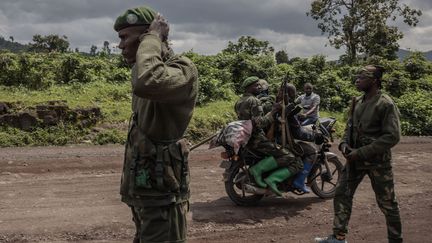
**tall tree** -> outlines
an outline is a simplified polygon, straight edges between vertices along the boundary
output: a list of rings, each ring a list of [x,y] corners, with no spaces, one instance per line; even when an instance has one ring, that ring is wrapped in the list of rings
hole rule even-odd
[[[400,4],[398,0],[314,0],[311,5],[311,9],[307,14],[318,21],[318,27],[323,33],[327,33],[330,45],[338,49],[342,47],[346,47],[346,56],[349,62],[354,62],[358,54],[377,55],[387,58],[395,58],[395,53],[398,49],[397,41],[403,37],[402,33],[396,26],[388,26],[388,21],[395,21],[400,17],[408,26],[416,26],[422,13],[420,10],[413,9],[405,4]]]
[[[97,47],[96,45],[92,45],[90,49],[90,55],[95,56],[96,55]]]
[[[38,34],[33,36],[33,43],[30,43],[30,50],[32,51],[49,52],[65,52],[68,50],[69,44],[67,36],[63,35],[64,36],[55,35],[55,34],[44,36]]]
[[[229,42],[227,48],[224,49],[223,52],[228,53],[236,54],[241,53],[245,53],[251,55],[259,55],[263,54],[265,55],[274,52],[274,48],[270,46],[268,41],[264,41],[258,40],[250,36],[241,36],[238,40],[237,44],[230,41]]]
[[[288,63],[289,61],[288,55],[286,51],[282,50],[278,51],[277,51],[275,55],[276,63],[279,64],[284,63]]]
[[[104,41],[103,46],[102,52],[103,52],[109,55],[110,53],[111,55],[111,50],[109,46],[111,44],[107,41]]]

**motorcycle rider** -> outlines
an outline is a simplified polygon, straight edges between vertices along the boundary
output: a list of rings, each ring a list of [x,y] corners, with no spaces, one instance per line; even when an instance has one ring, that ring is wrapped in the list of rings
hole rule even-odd
[[[274,114],[282,108],[279,103],[274,104],[272,110],[265,115],[260,101],[257,96],[261,91],[261,84],[258,82],[259,78],[255,76],[252,76],[245,79],[242,85],[244,92],[243,96],[235,103],[235,111],[239,120],[251,120],[253,124],[253,129],[251,137],[246,146],[250,149],[269,156],[265,158],[253,166],[249,168],[249,172],[254,178],[258,186],[265,188],[269,186],[274,193],[280,196],[283,194],[278,189],[276,183],[281,182],[290,177],[296,174],[303,169],[303,165],[300,159],[293,154],[292,152],[285,148],[277,148],[275,144],[268,139],[263,129],[269,126],[274,120]],[[262,174],[276,169],[278,169],[267,177],[265,181],[262,178]]]

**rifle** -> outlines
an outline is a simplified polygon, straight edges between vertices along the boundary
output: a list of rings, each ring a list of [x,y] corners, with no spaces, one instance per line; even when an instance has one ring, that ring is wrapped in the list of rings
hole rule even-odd
[[[347,140],[349,147],[353,148],[352,147],[354,146],[353,135],[354,124],[353,123],[354,113],[356,102],[356,97],[352,97],[350,106],[349,117],[350,115],[348,122],[348,132],[347,136],[348,138],[348,142]],[[344,151],[343,151],[344,153],[346,152]]]
[[[196,144],[190,147],[192,148],[188,149],[191,151],[196,148],[209,141],[215,137],[218,133],[216,133],[202,140]]]
[[[280,122],[281,124],[281,137],[282,147],[285,148],[286,144],[287,133],[286,118],[286,107],[285,103],[286,87],[286,82],[287,84],[286,78],[282,83],[282,109]]]

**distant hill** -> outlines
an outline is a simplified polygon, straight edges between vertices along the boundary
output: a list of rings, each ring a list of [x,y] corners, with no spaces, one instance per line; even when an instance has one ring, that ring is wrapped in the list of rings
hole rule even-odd
[[[400,50],[397,53],[398,59],[401,60],[405,59],[411,52],[411,51],[406,50],[402,49],[398,49]],[[425,56],[428,61],[432,61],[432,50],[426,52],[422,52],[424,56]]]
[[[0,36],[0,50],[8,50],[14,52],[24,51],[29,47],[26,45],[24,45],[17,42],[14,42],[4,39],[4,37]]]

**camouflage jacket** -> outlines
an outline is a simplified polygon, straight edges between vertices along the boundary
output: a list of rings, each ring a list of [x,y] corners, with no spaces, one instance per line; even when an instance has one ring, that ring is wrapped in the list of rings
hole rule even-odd
[[[353,131],[351,139],[352,143],[352,147],[358,149],[357,152],[360,159],[356,164],[358,168],[382,168],[391,166],[391,153],[390,149],[399,142],[401,134],[400,126],[399,111],[392,99],[388,96],[379,91],[377,95],[365,101],[363,96],[357,98],[352,120]],[[341,143],[349,143],[350,139],[348,135],[349,124],[347,124]]]
[[[263,113],[266,114],[271,111],[275,102],[275,97],[271,95],[261,95],[263,94],[259,95],[256,97],[260,100],[262,108],[263,108]]]
[[[127,140],[120,192],[123,201],[129,205],[150,206],[164,205],[188,199],[189,192],[188,185],[188,178],[181,178],[188,173],[187,160],[187,147],[177,141],[182,138],[192,116],[198,91],[197,70],[195,66],[188,58],[174,55],[171,53],[162,57],[162,44],[158,36],[151,34],[146,34],[140,37],[141,41],[137,53],[136,62],[132,68],[132,108],[133,114],[130,124]],[[160,162],[162,168],[154,169],[158,166],[156,161]],[[179,183],[187,187],[180,190]]]
[[[271,113],[264,114],[261,102],[257,97],[249,93],[245,93],[235,105],[235,111],[237,115],[239,120],[252,120],[254,128],[253,129],[253,133],[259,132],[263,132],[263,129],[269,126],[273,122],[273,118]]]

